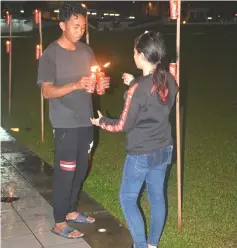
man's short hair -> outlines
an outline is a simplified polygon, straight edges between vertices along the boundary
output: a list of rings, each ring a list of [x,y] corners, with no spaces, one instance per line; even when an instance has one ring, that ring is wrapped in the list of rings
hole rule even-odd
[[[74,14],[74,16],[81,15],[86,16],[87,12],[86,8],[84,8],[79,4],[69,3],[71,4],[66,3],[68,4],[65,4],[60,8],[59,19],[60,22],[64,22],[69,20]]]

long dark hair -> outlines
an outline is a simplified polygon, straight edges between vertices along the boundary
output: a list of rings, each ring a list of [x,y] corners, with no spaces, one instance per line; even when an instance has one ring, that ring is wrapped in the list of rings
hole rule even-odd
[[[150,93],[157,92],[160,98],[162,103],[166,103],[166,102],[168,95],[168,90],[167,73],[164,67],[164,59],[166,55],[166,50],[163,37],[160,33],[158,33],[151,31],[147,31],[135,39],[135,48],[138,52],[139,53],[143,53],[147,61],[154,65],[156,65],[155,71],[153,73],[153,83],[152,92]]]

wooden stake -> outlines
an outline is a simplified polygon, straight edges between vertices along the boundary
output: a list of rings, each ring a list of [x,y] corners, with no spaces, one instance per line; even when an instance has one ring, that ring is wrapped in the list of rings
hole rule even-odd
[[[180,95],[179,91],[178,91],[176,99],[176,124],[177,144],[177,186],[178,206],[178,231],[181,232],[182,230],[182,189],[181,185],[182,185],[181,173],[182,169],[181,162],[181,148],[180,127]],[[180,88],[180,30],[181,10],[181,0],[178,0],[178,6],[177,27],[176,42],[177,62],[176,60],[177,66],[177,84]]]
[[[12,15],[9,15],[9,31],[10,39],[9,56],[9,117],[11,114],[11,108],[12,92]]]
[[[42,89],[41,91],[41,141],[44,142],[44,98],[42,93]],[[39,18],[39,28],[40,44],[40,56],[42,56],[43,47],[42,40],[42,22],[41,11],[38,12]]]
[[[88,14],[86,16],[86,42],[89,46],[89,27]]]

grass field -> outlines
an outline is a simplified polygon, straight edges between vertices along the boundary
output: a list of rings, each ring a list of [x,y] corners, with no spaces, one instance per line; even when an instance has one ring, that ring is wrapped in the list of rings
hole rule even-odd
[[[181,33],[181,95],[183,150],[184,167],[183,174],[183,233],[177,233],[176,165],[174,160],[168,182],[168,216],[160,247],[165,248],[237,248],[237,242],[237,110],[237,72],[236,67],[237,47],[237,26],[213,27],[202,27],[182,26]],[[53,139],[52,130],[47,117],[47,105],[46,103],[45,143],[41,145],[40,136],[40,92],[36,84],[37,63],[34,59],[34,49],[38,39],[37,34],[31,32],[32,38],[14,40],[13,49],[13,90],[12,113],[9,119],[7,102],[8,96],[8,62],[4,47],[2,42],[2,76],[2,126],[6,128],[19,127],[21,132],[13,133],[17,139],[30,148],[51,164],[53,160]],[[123,31],[125,32],[91,33],[91,44],[100,63],[111,61],[111,67],[107,73],[112,77],[111,88],[107,94],[96,100],[95,110],[100,107],[103,113],[107,113],[113,116],[119,115],[123,105],[123,95],[126,88],[121,81],[121,73],[125,71],[138,75],[139,73],[133,65],[133,38],[142,31]],[[125,157],[124,144],[124,134],[113,134],[102,131],[99,134],[99,143],[94,154],[93,167],[84,188],[91,195],[115,216],[124,221],[118,202],[118,194],[123,163]],[[175,56],[175,27],[162,28],[165,36],[168,52],[168,61]],[[58,31],[45,30],[43,38],[45,46],[58,37]],[[142,198],[142,203],[146,216],[149,208],[144,194]],[[203,32],[203,35],[194,33]]]

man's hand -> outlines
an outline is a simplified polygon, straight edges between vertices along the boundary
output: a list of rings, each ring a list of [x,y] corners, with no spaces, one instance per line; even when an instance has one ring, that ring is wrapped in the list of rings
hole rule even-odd
[[[102,82],[102,87],[106,89],[110,87],[110,77],[106,77],[102,80],[101,84]]]
[[[75,90],[88,90],[86,89],[90,88],[90,86],[96,83],[96,79],[91,77],[82,77],[80,80],[74,83]]]
[[[100,126],[100,119],[103,117],[100,111],[98,110],[97,112],[99,117],[97,119],[93,118],[90,118],[91,121],[93,125]]]

